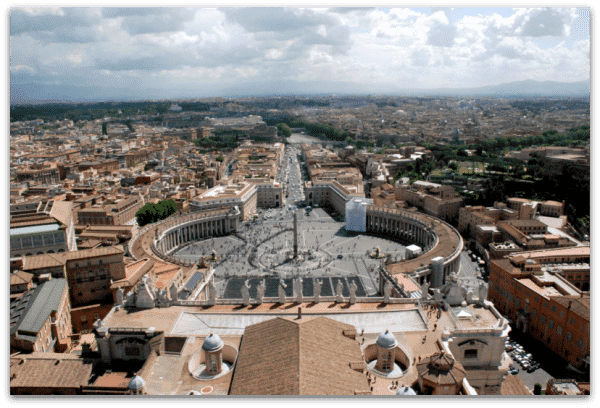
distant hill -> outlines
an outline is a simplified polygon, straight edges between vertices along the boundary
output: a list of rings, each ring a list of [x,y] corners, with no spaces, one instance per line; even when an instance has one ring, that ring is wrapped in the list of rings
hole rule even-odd
[[[214,84],[198,87],[197,91],[193,86],[183,89],[170,88],[166,91],[156,88],[145,88],[133,90],[118,88],[67,86],[35,84],[11,84],[10,91],[11,104],[30,104],[54,102],[74,102],[114,100],[132,100],[205,97],[284,96],[295,95],[302,96],[347,95],[432,96],[519,98],[524,97],[590,97],[590,81],[573,82],[537,81],[529,80],[513,82],[499,85],[469,88],[409,89],[398,87],[393,83],[369,85],[336,81],[262,81],[248,81],[224,85]]]

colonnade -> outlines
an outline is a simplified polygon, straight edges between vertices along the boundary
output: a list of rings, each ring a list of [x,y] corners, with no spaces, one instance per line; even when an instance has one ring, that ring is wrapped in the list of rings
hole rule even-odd
[[[431,227],[420,221],[415,219],[406,218],[400,213],[396,214],[384,212],[382,213],[376,210],[367,212],[366,226],[368,231],[386,234],[393,236],[404,238],[414,243],[419,244],[423,247],[423,252],[427,251],[435,244],[436,236]]]
[[[167,253],[173,249],[188,242],[208,237],[229,235],[237,231],[240,220],[239,213],[235,216],[225,215],[209,216],[205,218],[197,218],[169,228],[164,231],[159,238],[156,244],[157,249],[163,253]]]

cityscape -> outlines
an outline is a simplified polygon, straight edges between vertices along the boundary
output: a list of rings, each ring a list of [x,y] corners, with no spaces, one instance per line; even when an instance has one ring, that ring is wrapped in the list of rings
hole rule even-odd
[[[479,396],[535,398],[590,395],[590,164],[590,8],[581,8],[211,8],[12,8],[10,12],[10,395],[17,399],[32,395],[141,398],[149,396],[359,396],[378,397]]]

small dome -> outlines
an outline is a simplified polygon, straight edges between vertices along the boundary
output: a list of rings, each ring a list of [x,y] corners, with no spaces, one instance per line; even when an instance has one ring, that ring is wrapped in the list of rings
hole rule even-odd
[[[136,374],[131,380],[128,386],[128,389],[137,391],[142,389],[145,387],[145,383],[144,379]]]
[[[434,354],[430,358],[430,365],[435,368],[441,371],[447,371],[451,370],[454,365],[455,361],[453,357],[449,354],[442,351],[442,352]]]
[[[216,351],[223,347],[223,342],[218,335],[211,333],[205,340],[202,346],[202,349],[206,351]]]
[[[402,395],[406,396],[417,395],[415,391],[410,387],[406,386],[402,386],[404,387],[401,387],[396,391],[396,395]]]
[[[376,345],[382,348],[388,349],[396,347],[398,343],[396,339],[393,334],[388,331],[390,330],[386,330],[386,332],[380,334],[376,342]]]

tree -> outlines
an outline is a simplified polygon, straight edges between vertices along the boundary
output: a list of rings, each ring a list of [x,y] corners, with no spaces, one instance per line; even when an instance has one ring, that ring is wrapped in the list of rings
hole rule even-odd
[[[458,171],[458,166],[456,162],[451,162],[448,166],[451,170],[456,171]]]
[[[536,383],[535,385],[534,383],[534,392],[533,390],[534,395],[541,395],[542,389],[542,387],[540,383]]]
[[[283,123],[277,123],[276,126],[278,130],[278,134],[279,136],[290,137],[292,133],[291,129],[290,128],[287,124]]]
[[[216,161],[221,162],[225,161],[224,160],[224,157],[221,155],[219,155],[216,159]]]

